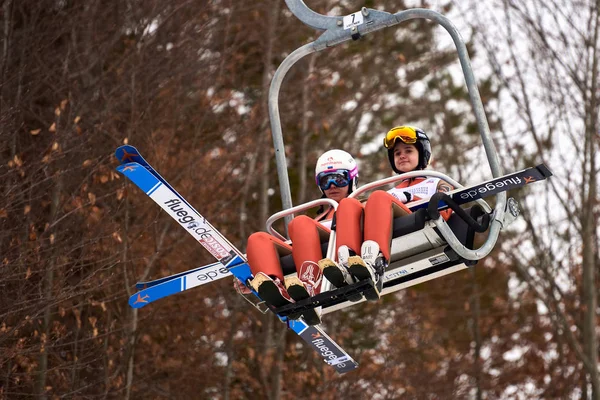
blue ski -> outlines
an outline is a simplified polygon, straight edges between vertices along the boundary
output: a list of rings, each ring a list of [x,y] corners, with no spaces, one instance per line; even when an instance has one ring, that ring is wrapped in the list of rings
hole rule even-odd
[[[147,169],[134,161],[117,167],[117,170],[126,176],[158,204],[204,247],[220,262],[226,266],[239,264],[244,258],[242,253],[238,250],[226,239],[201,215],[186,202],[182,200],[181,196],[170,187],[166,185]]]
[[[136,162],[145,167],[150,165],[141,155],[137,149],[133,146],[129,145],[123,145],[116,148],[115,155],[121,164],[125,164],[131,162]]]
[[[167,183],[138,153],[138,160],[143,160],[145,165],[134,162],[129,162],[121,165],[116,169],[126,176],[159,205],[204,247],[240,281],[245,282],[252,277],[250,270],[244,255],[236,248]],[[338,373],[344,373],[356,369],[359,365],[318,326],[310,326],[301,320],[287,320],[289,327],[318,352],[325,362],[334,367]],[[198,286],[199,279],[188,281],[190,275],[186,274],[163,282],[143,290],[130,297],[129,304],[136,309],[160,298]],[[123,153],[118,154],[121,148],[117,150],[117,157],[122,160]],[[127,156],[135,157],[135,154]]]
[[[544,163],[540,165],[492,179],[485,182],[467,187],[456,189],[447,193],[458,205],[464,204],[483,198],[498,194],[498,193],[525,186],[538,181],[544,180],[552,176],[552,173]],[[410,204],[409,208],[413,211],[428,206],[429,200],[422,200]],[[438,204],[438,210],[442,210],[449,207],[441,200]]]
[[[175,277],[168,277],[163,281],[155,284],[144,289],[130,297],[129,304],[132,308],[140,308],[165,297],[191,289],[198,286],[213,282],[222,278],[233,275],[237,277],[242,276],[252,276],[247,263],[241,263],[234,266],[226,267],[219,263],[215,263],[196,270],[188,271]]]
[[[193,207],[180,195],[176,191],[143,157],[134,146],[124,145],[116,149],[115,155],[122,165],[132,162],[136,162],[145,168],[160,181],[165,185],[186,204],[193,209]],[[215,267],[221,263],[214,263],[209,265],[197,268],[148,282],[140,282],[136,283],[136,289],[145,289],[152,286],[163,283],[169,280],[179,278],[204,268],[211,267]],[[220,279],[231,274],[224,274],[220,273],[216,279]],[[216,272],[210,270],[207,274],[212,275]],[[196,286],[188,286],[188,288],[194,287]],[[193,211],[199,215],[196,210]]]
[[[145,160],[139,152],[134,146],[126,145],[122,145],[115,150],[115,155],[122,165],[129,163],[134,162],[139,164],[145,168],[155,176],[164,184],[174,192],[180,197],[181,197],[161,175]]]
[[[163,283],[172,279],[176,279],[188,274],[191,274],[201,270],[206,269],[210,267],[221,266],[222,264],[218,262],[210,264],[204,266],[198,267],[192,269],[161,278],[150,281],[141,281],[136,283],[136,289],[140,290],[144,289]],[[211,276],[212,280],[220,279],[225,276],[217,276]]]
[[[115,155],[122,165],[133,162],[137,163],[142,166],[146,169],[153,175],[163,184],[173,192],[176,196],[196,213],[199,215],[197,211],[165,180],[141,155],[137,149],[133,146],[127,145],[120,146],[115,152]],[[226,240],[225,238],[222,239]]]

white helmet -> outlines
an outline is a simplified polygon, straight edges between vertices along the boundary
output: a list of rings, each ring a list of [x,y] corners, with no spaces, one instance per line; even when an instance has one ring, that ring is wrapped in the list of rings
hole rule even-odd
[[[320,176],[327,175],[337,172],[345,173],[350,183],[349,193],[351,193],[358,188],[358,167],[356,162],[352,156],[344,150],[334,149],[326,152],[318,158],[315,169],[315,180],[322,193],[324,188],[321,188],[319,181]],[[330,186],[328,182],[327,187]]]

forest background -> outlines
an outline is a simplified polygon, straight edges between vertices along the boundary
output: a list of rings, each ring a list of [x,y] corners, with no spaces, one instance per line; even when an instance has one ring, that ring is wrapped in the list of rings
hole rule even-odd
[[[395,12],[411,7],[431,7],[455,20],[468,46],[493,136],[506,172],[545,162],[556,175],[547,182],[509,194],[519,201],[523,217],[502,234],[494,252],[475,267],[404,291],[327,316],[325,328],[361,365],[357,371],[339,376],[270,314],[262,315],[237,296],[228,279],[168,298],[136,312],[126,305],[137,281],[157,278],[212,262],[211,256],[136,188],[115,172],[114,148],[126,142],[133,145],[230,240],[243,249],[248,234],[263,229],[266,218],[281,208],[266,104],[267,90],[274,70],[291,51],[319,36],[294,18],[282,0],[170,0],[2,0],[0,28],[0,398],[336,399],[452,399],[600,398],[598,366],[598,95],[599,5],[597,1],[565,2],[493,0],[475,1],[309,0],[306,5],[323,14],[347,15],[365,6]],[[433,140],[434,168],[468,185],[490,177],[455,52],[444,29],[428,21],[412,21],[308,57],[289,71],[279,100],[295,205],[320,196],[312,180],[314,161],[326,149],[340,147],[354,154],[360,162],[362,183],[391,174],[385,154],[376,144],[392,125],[411,124],[423,127]]]

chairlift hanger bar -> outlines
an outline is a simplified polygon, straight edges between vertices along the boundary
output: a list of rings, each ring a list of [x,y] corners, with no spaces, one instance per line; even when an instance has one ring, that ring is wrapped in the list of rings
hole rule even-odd
[[[499,162],[497,153],[489,132],[489,128],[480,96],[472,70],[466,46],[459,33],[451,21],[441,14],[435,11],[427,9],[408,9],[394,14],[367,8],[351,15],[362,15],[362,23],[354,26],[344,26],[344,17],[325,16],[312,10],[301,0],[285,0],[290,11],[301,21],[312,28],[325,31],[318,39],[299,48],[286,57],[275,73],[269,91],[269,111],[280,185],[283,209],[292,208],[291,195],[278,104],[279,91],[284,78],[289,69],[298,61],[307,55],[378,30],[395,25],[407,20],[420,18],[432,20],[443,26],[451,36],[456,47],[468,90],[469,95],[493,177],[502,176],[503,172]],[[502,193],[497,196],[498,209],[503,210],[506,202],[506,194]]]

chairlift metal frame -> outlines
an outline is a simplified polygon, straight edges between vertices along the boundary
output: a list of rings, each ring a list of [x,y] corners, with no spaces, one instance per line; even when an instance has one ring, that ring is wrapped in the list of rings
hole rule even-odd
[[[324,32],[314,41],[304,45],[294,51],[285,58],[276,71],[272,79],[268,96],[268,106],[283,210],[269,218],[266,229],[278,237],[284,237],[272,229],[272,225],[277,219],[284,218],[286,226],[293,219],[293,214],[308,209],[307,204],[293,207],[278,103],[280,89],[284,78],[293,65],[309,54],[327,49],[347,41],[356,40],[367,34],[414,19],[426,19],[436,22],[447,30],[455,44],[482,141],[493,177],[500,177],[503,173],[491,135],[478,88],[473,74],[466,46],[459,33],[450,20],[438,12],[427,9],[409,9],[393,14],[363,7],[360,11],[346,16],[327,16],[314,12],[301,0],[285,0],[289,9],[300,21],[313,28]],[[495,245],[502,227],[514,219],[514,215],[505,221],[507,198],[506,191],[496,194],[496,207],[493,211],[487,238],[478,249],[468,249],[461,243],[447,223],[440,217],[428,223],[430,230],[436,228],[446,242],[462,260],[478,260],[489,254]],[[351,196],[356,196],[364,191],[415,175],[423,176],[423,170],[400,175],[377,181],[361,187]],[[460,184],[446,175],[432,171],[424,171],[427,176],[439,177],[460,188]],[[332,238],[327,252],[328,256],[333,256],[334,238],[336,233],[332,230]],[[330,283],[324,280],[322,292],[332,289]],[[479,200],[480,205],[488,212],[492,211],[485,201]],[[449,268],[446,274],[467,267],[462,263],[460,268]],[[441,276],[437,273],[425,280]],[[424,279],[419,279],[412,284],[420,283]],[[404,283],[401,287],[411,286]],[[344,308],[339,306],[334,309]]]

